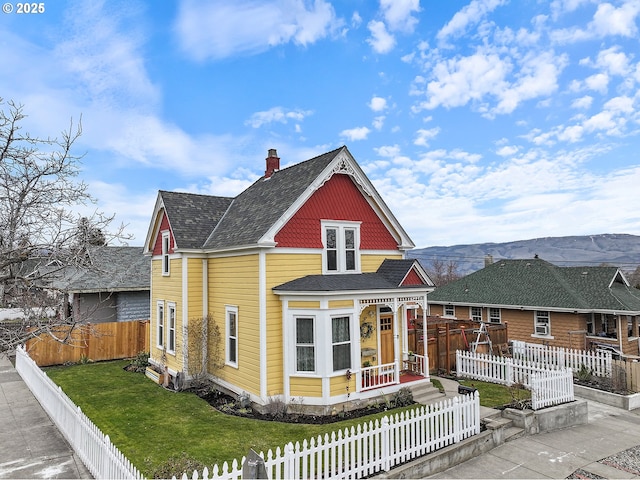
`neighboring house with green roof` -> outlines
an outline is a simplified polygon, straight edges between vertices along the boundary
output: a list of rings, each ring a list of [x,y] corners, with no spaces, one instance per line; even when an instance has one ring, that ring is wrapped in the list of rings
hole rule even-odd
[[[532,259],[500,260],[456,281],[436,289],[427,296],[431,315],[496,323],[507,323],[509,339],[575,349],[586,349],[606,345],[628,355],[639,355],[640,335],[640,290],[632,287],[618,268],[608,266],[560,267],[538,258]]]

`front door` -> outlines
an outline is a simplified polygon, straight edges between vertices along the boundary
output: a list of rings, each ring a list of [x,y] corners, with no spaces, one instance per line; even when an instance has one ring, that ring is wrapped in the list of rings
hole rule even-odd
[[[380,330],[379,328],[380,336],[380,364],[388,364],[393,363],[395,359],[394,354],[394,340],[393,319],[393,315],[381,314],[380,319]]]

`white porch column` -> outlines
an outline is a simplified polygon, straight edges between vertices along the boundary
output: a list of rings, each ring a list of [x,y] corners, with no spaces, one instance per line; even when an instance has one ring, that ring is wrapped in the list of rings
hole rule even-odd
[[[429,367],[428,346],[427,323],[427,318],[428,306],[427,299],[427,295],[425,292],[423,303],[423,320],[422,324],[423,328],[423,343],[424,365],[424,369],[423,367],[425,377],[428,379],[430,378]]]
[[[400,340],[398,316],[397,312],[398,308],[398,304],[397,297],[394,297],[393,306],[394,339],[394,374],[395,378],[394,379],[396,383],[400,383],[400,367],[402,360],[400,357]]]

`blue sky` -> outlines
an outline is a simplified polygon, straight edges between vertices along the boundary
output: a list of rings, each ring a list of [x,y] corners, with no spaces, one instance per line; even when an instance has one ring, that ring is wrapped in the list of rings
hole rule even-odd
[[[82,176],[98,201],[97,208],[126,224],[134,246],[144,242],[158,188],[233,197],[263,174],[267,149],[276,147],[283,167],[346,144],[418,247],[518,240],[541,237],[606,233],[640,234],[640,44],[640,1],[542,0],[421,1],[417,0],[331,0],[97,1],[50,1],[44,2],[45,13],[19,14],[0,13],[0,97],[22,103],[29,117],[23,128],[36,135],[54,136],[82,117],[83,132],[75,151],[84,154]]]

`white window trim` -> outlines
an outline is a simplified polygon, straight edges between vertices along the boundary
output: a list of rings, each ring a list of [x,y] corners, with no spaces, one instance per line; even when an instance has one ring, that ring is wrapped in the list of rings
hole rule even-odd
[[[317,321],[315,316],[311,315],[293,315],[294,323],[294,343],[295,347],[294,364],[293,372],[294,371],[296,375],[316,375],[318,371],[318,359],[317,355],[318,349]],[[297,353],[297,347],[299,346],[297,342],[297,320],[300,319],[311,319],[313,327],[313,337],[314,359],[314,369],[309,371],[303,370],[298,370]],[[300,344],[304,346],[309,346],[312,344]]]
[[[227,305],[225,308],[225,364],[237,368],[238,366],[239,349],[238,336],[238,306],[231,306]],[[229,341],[231,338],[235,338],[235,361],[230,361],[230,354]],[[235,328],[234,337],[231,336],[229,316],[232,312],[235,316]]]
[[[499,308],[493,307],[489,307],[488,312],[488,319],[490,323],[496,323],[494,324],[502,323],[501,316],[501,309]],[[497,310],[498,315],[497,316],[497,317],[492,316],[492,310]]]
[[[361,222],[336,221],[322,220],[321,223],[322,245],[323,243],[322,258],[323,274],[361,273],[360,248],[360,230]],[[327,265],[326,232],[327,228],[335,228],[337,231],[337,270],[328,270]],[[355,237],[354,241],[355,245],[355,270],[346,270],[346,259],[344,241],[344,229],[354,229]]]
[[[455,317],[455,306],[453,305],[443,305],[443,316],[446,317],[451,317],[451,318]],[[451,314],[447,313],[447,308],[451,308],[452,312]]]
[[[166,318],[165,311],[165,306],[164,301],[157,301],[156,306],[156,319],[157,323],[156,328],[156,346],[161,349],[164,349],[165,341],[164,335],[165,335]],[[160,322],[160,313],[162,310],[162,322]]]
[[[551,334],[551,311],[534,310],[534,333],[530,336],[536,338],[555,339]],[[538,320],[539,316],[538,314],[545,311],[546,315],[547,322],[546,324],[539,324]],[[547,330],[546,333],[538,333],[538,326],[543,326],[541,325],[546,325]]]
[[[167,353],[175,355],[176,349],[176,343],[177,339],[176,335],[177,325],[177,310],[175,302],[167,302],[167,309],[166,325],[167,343],[166,341],[167,349]],[[171,312],[173,312],[173,323],[174,321],[173,330],[171,327]],[[173,335],[173,349],[170,348],[171,343],[170,340]]]
[[[469,307],[469,315],[470,319],[474,321],[478,321],[482,322],[483,320],[483,310],[485,310],[481,307],[473,306],[471,307]],[[479,309],[480,313],[479,318],[479,320],[476,320],[474,317],[473,313],[474,309]]]
[[[171,247],[170,242],[170,231],[162,231],[162,238],[161,242],[162,254],[161,253],[162,260],[162,276],[170,276],[170,256],[169,252]]]
[[[349,326],[349,342],[342,342],[334,343],[332,337],[332,330],[330,330],[329,343],[331,349],[330,362],[330,371],[332,375],[339,374],[348,370],[353,369],[354,361],[353,356],[354,342],[357,340],[354,340],[354,334],[352,330],[353,322],[353,316],[350,314],[334,314],[330,316],[331,322],[330,324],[332,329],[333,324],[333,320],[337,318],[347,318]],[[349,343],[349,352],[350,366],[346,368],[338,370],[334,370],[333,346],[338,345],[344,345]]]

